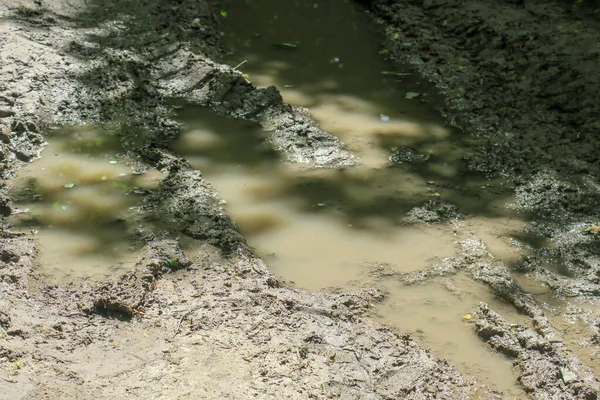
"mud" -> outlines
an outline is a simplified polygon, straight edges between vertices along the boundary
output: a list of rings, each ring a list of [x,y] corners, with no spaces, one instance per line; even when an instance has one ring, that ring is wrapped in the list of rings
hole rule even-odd
[[[219,55],[219,7],[200,1],[183,1],[176,5],[153,2],[138,4],[106,2],[6,2],[0,8],[2,19],[2,175],[8,179],[25,162],[39,157],[47,129],[55,124],[103,123],[120,120],[119,136],[125,151],[141,167],[157,167],[167,174],[156,193],[145,197],[144,204],[150,215],[138,234],[147,244],[134,270],[118,273],[109,281],[97,284],[48,285],[38,265],[38,242],[32,234],[17,232],[4,223],[2,228],[1,391],[6,398],[129,398],[222,397],[299,398],[369,398],[412,397],[464,398],[490,391],[411,341],[362,317],[380,293],[369,291],[341,294],[317,294],[291,289],[275,279],[252,251],[222,208],[218,194],[187,162],[169,151],[167,144],[180,131],[171,118],[166,96],[184,97],[226,113],[256,121],[272,131],[272,142],[289,160],[314,165],[349,165],[355,158],[341,148],[341,142],[318,127],[305,112],[284,104],[276,89],[257,90],[236,71],[208,59]],[[4,215],[16,207],[8,197],[3,197]],[[157,225],[152,213],[169,217]],[[189,236],[186,247],[173,238]]]
[[[514,183],[516,198],[514,209],[531,220],[524,231],[531,235],[529,239],[515,235],[521,246],[534,253],[509,263],[476,270],[474,277],[490,285],[493,290],[531,318],[538,334],[546,338],[556,335],[553,328],[564,329],[560,320],[570,319],[570,323],[588,325],[577,341],[589,343],[597,326],[596,317],[579,307],[575,317],[566,310],[580,301],[597,304],[598,249],[593,230],[598,218],[598,147],[599,109],[595,100],[599,93],[598,56],[597,5],[550,1],[500,2],[460,1],[364,1],[387,32],[388,41],[385,45],[394,60],[410,63],[437,86],[446,96],[446,105],[443,111],[454,124],[483,139],[483,143],[468,161],[470,168],[492,176],[505,176]],[[520,358],[528,347],[524,339],[516,339],[524,349],[512,351],[519,367],[521,384],[535,398],[597,398],[597,378],[564,378],[561,368],[567,368],[555,349]],[[524,283],[523,277],[536,282],[536,290],[550,292],[544,296],[528,295],[509,277],[510,273]],[[581,360],[589,366],[597,353],[596,345],[583,345],[589,351]],[[501,335],[512,337],[504,322],[496,326]],[[563,300],[560,307],[554,308],[546,303],[552,298]],[[552,367],[550,376],[542,369],[550,363],[564,367]],[[426,279],[427,273],[409,279]],[[445,273],[454,273],[455,265]]]
[[[222,199],[202,175],[169,148],[180,132],[169,96],[208,106],[219,113],[254,121],[272,133],[268,138],[282,157],[291,162],[328,167],[353,165],[357,160],[336,137],[320,128],[303,109],[285,104],[276,88],[257,89],[238,71],[216,62],[223,54],[220,31],[222,4],[197,0],[176,2],[7,1],[0,4],[0,171],[2,179],[0,246],[0,393],[7,398],[284,398],[503,398],[491,390],[391,328],[379,326],[367,317],[373,303],[384,300],[384,293],[371,289],[338,294],[294,290],[275,277],[255,254],[223,208]],[[597,380],[586,358],[597,348],[600,323],[593,306],[570,302],[568,318],[584,323],[589,340],[573,352],[557,330],[566,316],[550,314],[543,301],[523,288],[512,275],[519,271],[550,289],[555,296],[576,296],[576,300],[594,302],[597,294],[597,147],[598,113],[597,28],[593,15],[549,1],[506,2],[448,1],[374,1],[371,6],[389,30],[387,47],[393,57],[408,61],[443,90],[447,100],[446,118],[483,139],[485,144],[466,160],[473,170],[514,181],[517,210],[532,219],[520,244],[534,254],[511,265],[492,259],[482,241],[463,232],[461,254],[418,272],[399,274],[382,270],[380,276],[411,284],[463,271],[526,316],[526,323],[513,325],[483,305],[474,316],[474,331],[489,345],[514,360],[522,387],[534,398],[597,398]],[[106,123],[118,120],[124,151],[142,168],[158,168],[167,175],[156,192],[143,199],[149,216],[138,232],[142,253],[134,268],[99,284],[48,285],[39,267],[39,243],[33,234],[15,231],[3,218],[15,209],[6,184],[18,168],[39,156],[49,127],[58,124]],[[457,221],[452,207],[428,203],[412,214],[423,222]]]

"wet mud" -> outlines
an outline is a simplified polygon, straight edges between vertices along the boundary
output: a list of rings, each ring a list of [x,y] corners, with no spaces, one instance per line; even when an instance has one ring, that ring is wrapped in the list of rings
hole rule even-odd
[[[597,304],[598,250],[593,230],[597,220],[598,144],[597,140],[599,109],[594,99],[598,94],[598,30],[594,20],[598,6],[591,3],[542,1],[511,2],[399,1],[364,1],[386,31],[388,40],[384,45],[393,60],[410,63],[439,88],[447,96],[444,112],[453,123],[484,140],[469,161],[470,168],[492,176],[505,176],[514,183],[516,198],[513,208],[531,221],[524,229],[530,238],[514,236],[531,253],[509,262],[504,268],[532,294],[522,293],[509,301],[533,319],[535,329],[540,336],[568,334],[569,326],[580,325],[587,326],[577,340],[550,339],[578,355],[583,363],[594,368],[594,360],[597,349],[592,340],[597,326],[597,313],[581,309],[580,303]],[[526,356],[527,361],[518,360],[522,386],[535,398],[597,398],[597,378],[590,378],[583,389],[577,386],[586,379],[579,372],[576,386],[570,379],[569,369],[553,349],[540,356]],[[513,291],[488,275],[490,271],[481,270],[475,276],[504,298]],[[541,365],[550,362],[554,366],[550,377]],[[479,334],[494,347],[492,338]],[[586,355],[581,356],[581,347],[588,349]],[[511,356],[519,359],[520,349]],[[527,349],[523,339],[517,340]],[[569,309],[579,310],[572,315]]]
[[[202,172],[206,159],[189,160],[173,147],[183,130],[174,118],[181,100],[260,125],[270,146],[264,155],[302,166],[336,168],[357,165],[363,157],[317,123],[305,109],[287,104],[285,91],[272,86],[258,90],[238,69],[219,63],[226,58],[222,35],[227,4],[200,0],[130,2],[110,1],[5,1],[0,6],[0,190],[0,393],[9,398],[373,398],[458,399],[519,397],[522,390],[532,398],[597,399],[597,350],[600,325],[596,308],[598,260],[597,167],[596,153],[598,73],[594,68],[598,33],[593,14],[554,2],[364,1],[387,30],[386,57],[409,64],[440,87],[445,97],[444,118],[478,138],[465,160],[472,173],[508,180],[515,199],[513,208],[528,224],[513,239],[525,252],[504,259],[494,258],[494,240],[460,219],[460,210],[435,199],[405,210],[415,224],[457,224],[457,254],[415,271],[396,271],[380,265],[373,269],[372,282],[393,282],[413,289],[432,282],[450,293],[487,290],[484,302],[461,321],[486,344],[475,351],[493,351],[513,364],[519,388],[501,388],[505,394],[476,377],[484,372],[453,367],[406,326],[387,327],[376,324],[377,305],[393,302],[377,284],[350,290],[314,292],[294,288],[269,269],[228,213],[224,199]],[[159,184],[140,193],[141,216],[132,232],[138,252],[131,268],[113,271],[110,279],[52,284],[43,268],[42,240],[15,224],[23,200],[9,190],[18,171],[42,154],[50,127],[58,125],[115,124],[122,155],[141,172],[160,170]],[[391,161],[399,167],[430,162],[422,149],[402,143],[389,145]]]
[[[450,399],[490,391],[433,356],[409,339],[364,318],[365,310],[381,295],[375,291],[357,291],[345,294],[316,294],[289,288],[276,279],[246,243],[230,218],[224,212],[220,196],[187,161],[170,151],[168,145],[179,132],[166,97],[180,97],[215,108],[219,112],[253,120],[273,131],[272,142],[288,160],[313,165],[350,165],[355,158],[341,148],[340,140],[320,129],[304,111],[284,104],[276,89],[257,90],[237,71],[208,59],[219,55],[219,6],[199,1],[187,1],[175,5],[152,1],[141,5],[107,2],[2,3],[3,102],[2,174],[9,179],[23,163],[38,158],[49,126],[69,124],[120,122],[118,136],[128,157],[143,166],[159,168],[166,176],[154,193],[144,196],[142,207],[148,213],[138,237],[146,242],[133,269],[116,273],[109,282],[49,285],[40,267],[39,242],[32,233],[18,231],[5,222],[2,229],[1,392],[10,398],[85,398],[227,397],[294,398],[403,397],[410,394],[422,397],[431,392]],[[20,207],[9,196],[5,185],[4,215]]]

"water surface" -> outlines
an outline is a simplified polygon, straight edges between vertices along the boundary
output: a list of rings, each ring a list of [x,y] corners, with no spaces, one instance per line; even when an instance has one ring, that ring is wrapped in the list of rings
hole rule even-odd
[[[138,246],[135,241],[135,230],[141,217],[139,205],[143,195],[156,188],[163,176],[156,170],[139,170],[133,161],[120,155],[121,147],[117,131],[108,127],[90,125],[88,126],[64,127],[52,132],[47,139],[48,143],[42,151],[41,158],[21,168],[12,184],[12,194],[16,201],[17,209],[10,221],[21,229],[33,232],[39,242],[39,266],[50,282],[63,283],[77,279],[106,279],[119,269],[130,268],[135,264]]]

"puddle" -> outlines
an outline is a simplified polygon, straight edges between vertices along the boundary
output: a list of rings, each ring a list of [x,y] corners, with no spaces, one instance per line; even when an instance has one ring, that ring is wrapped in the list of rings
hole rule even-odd
[[[362,280],[370,265],[382,263],[399,272],[415,271],[430,266],[433,257],[446,257],[455,254],[455,239],[450,226],[409,225],[404,222],[407,212],[415,205],[432,198],[427,185],[394,169],[365,167],[340,170],[301,171],[278,160],[276,155],[265,146],[265,134],[258,126],[218,116],[200,108],[186,107],[179,115],[179,121],[185,124],[184,133],[174,145],[174,149],[188,158],[194,167],[199,169],[227,201],[228,211],[259,255],[264,258],[275,273],[303,288],[318,290],[334,286],[348,286],[351,282]]]
[[[256,86],[276,85],[287,102],[306,107],[321,127],[342,139],[361,159],[361,165],[352,168],[306,171],[280,161],[265,141],[267,134],[256,125],[217,116],[197,107],[184,106],[177,117],[185,128],[173,148],[188,159],[213,184],[227,202],[227,209],[248,241],[277,275],[301,288],[321,290],[333,287],[354,288],[373,285],[373,271],[380,267],[399,272],[411,272],[430,266],[436,259],[456,255],[456,239],[452,224],[407,223],[408,212],[424,205],[447,206],[463,215],[460,228],[486,237],[492,252],[509,261],[519,257],[508,238],[522,225],[505,206],[512,193],[501,181],[491,182],[466,170],[466,161],[475,140],[449,127],[434,108],[440,101],[432,87],[405,68],[392,68],[380,46],[382,39],[361,9],[345,0],[310,2],[265,0],[228,3],[224,22],[225,38],[231,50],[226,61],[241,70]],[[459,275],[455,277],[407,288],[392,280],[379,282],[391,295],[377,311],[382,321],[394,324],[401,330],[411,330],[420,343],[466,372],[518,399],[524,394],[517,386],[510,362],[484,345],[461,318],[481,301],[486,301],[510,318],[520,319],[514,309],[494,299],[487,288]],[[246,23],[253,18],[265,22],[259,27]]]
[[[132,267],[137,257],[133,231],[140,213],[137,206],[143,194],[156,188],[163,176],[157,171],[134,172],[124,159],[116,156],[120,149],[120,144],[115,131],[99,126],[66,127],[55,131],[47,138],[48,144],[44,149],[40,159],[20,169],[11,192],[18,208],[10,221],[20,229],[33,232],[40,244],[39,266],[50,282],[62,283],[76,279],[105,279],[119,269]]]
[[[368,164],[378,166],[386,161],[392,146],[411,146],[423,151],[434,151],[440,145],[444,147],[446,158],[451,158],[452,142],[442,140],[449,137],[452,130],[432,107],[423,107],[421,101],[435,101],[437,96],[431,85],[421,80],[407,69],[394,69],[385,59],[381,46],[382,38],[364,12],[349,2],[342,0],[318,2],[281,2],[270,0],[262,1],[231,2],[227,7],[228,17],[224,20],[225,40],[231,50],[226,61],[234,66],[245,61],[239,68],[256,86],[276,85],[286,102],[308,108],[314,119],[327,131],[333,132]],[[257,18],[264,23],[260,28],[246,24],[247,18]],[[442,175],[452,173],[447,166],[436,171]],[[297,47],[282,47],[282,43]]]
[[[409,272],[428,267],[438,259],[455,255],[457,250],[453,224],[406,223],[406,215],[412,208],[432,199],[461,199],[459,211],[468,215],[458,223],[464,230],[484,236],[490,244],[490,250],[508,260],[518,256],[518,249],[511,246],[508,234],[519,231],[523,222],[504,215],[502,197],[479,187],[481,193],[473,194],[466,185],[458,186],[442,181],[433,186],[411,168],[361,166],[339,170],[300,170],[295,166],[281,162],[265,141],[267,134],[257,125],[220,116],[195,106],[184,106],[177,117],[184,127],[181,137],[173,145],[174,150],[185,156],[211,183],[227,201],[226,208],[250,244],[277,275],[301,288],[322,290],[333,287],[354,288],[373,285],[373,273],[382,267],[387,271]],[[515,383],[510,361],[492,352],[475,335],[461,317],[475,308],[480,301],[485,301],[514,321],[519,321],[520,317],[513,308],[494,298],[486,287],[461,275],[409,288],[391,280],[379,282],[391,295],[377,310],[381,321],[416,333],[414,338],[439,357],[447,359],[467,373],[476,375],[486,383],[518,398],[522,393]],[[480,216],[482,209],[488,216]]]
[[[396,283],[388,282],[384,285],[390,294],[388,298],[377,310],[377,320],[391,325],[401,332],[409,332],[413,338],[426,348],[430,349],[436,357],[449,360],[463,372],[477,377],[487,384],[501,390],[510,398],[526,398],[514,379],[511,361],[502,355],[492,352],[484,342],[476,339],[471,323],[462,317],[469,313],[482,301],[486,302],[495,310],[506,316],[510,316],[513,322],[529,325],[527,318],[516,314],[513,307],[490,294],[486,287],[461,274],[450,277],[435,279],[428,282],[424,285],[400,286]]]

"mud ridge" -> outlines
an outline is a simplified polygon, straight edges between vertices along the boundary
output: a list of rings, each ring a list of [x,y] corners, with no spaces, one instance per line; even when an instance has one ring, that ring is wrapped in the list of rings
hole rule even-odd
[[[596,399],[598,388],[594,375],[576,359],[571,358],[555,343],[547,341],[528,328],[508,323],[498,314],[491,310],[487,304],[481,303],[476,314],[477,320],[475,327],[478,335],[492,347],[514,359],[514,364],[520,371],[520,383],[528,393],[539,398],[566,399],[576,398],[581,399]]]

